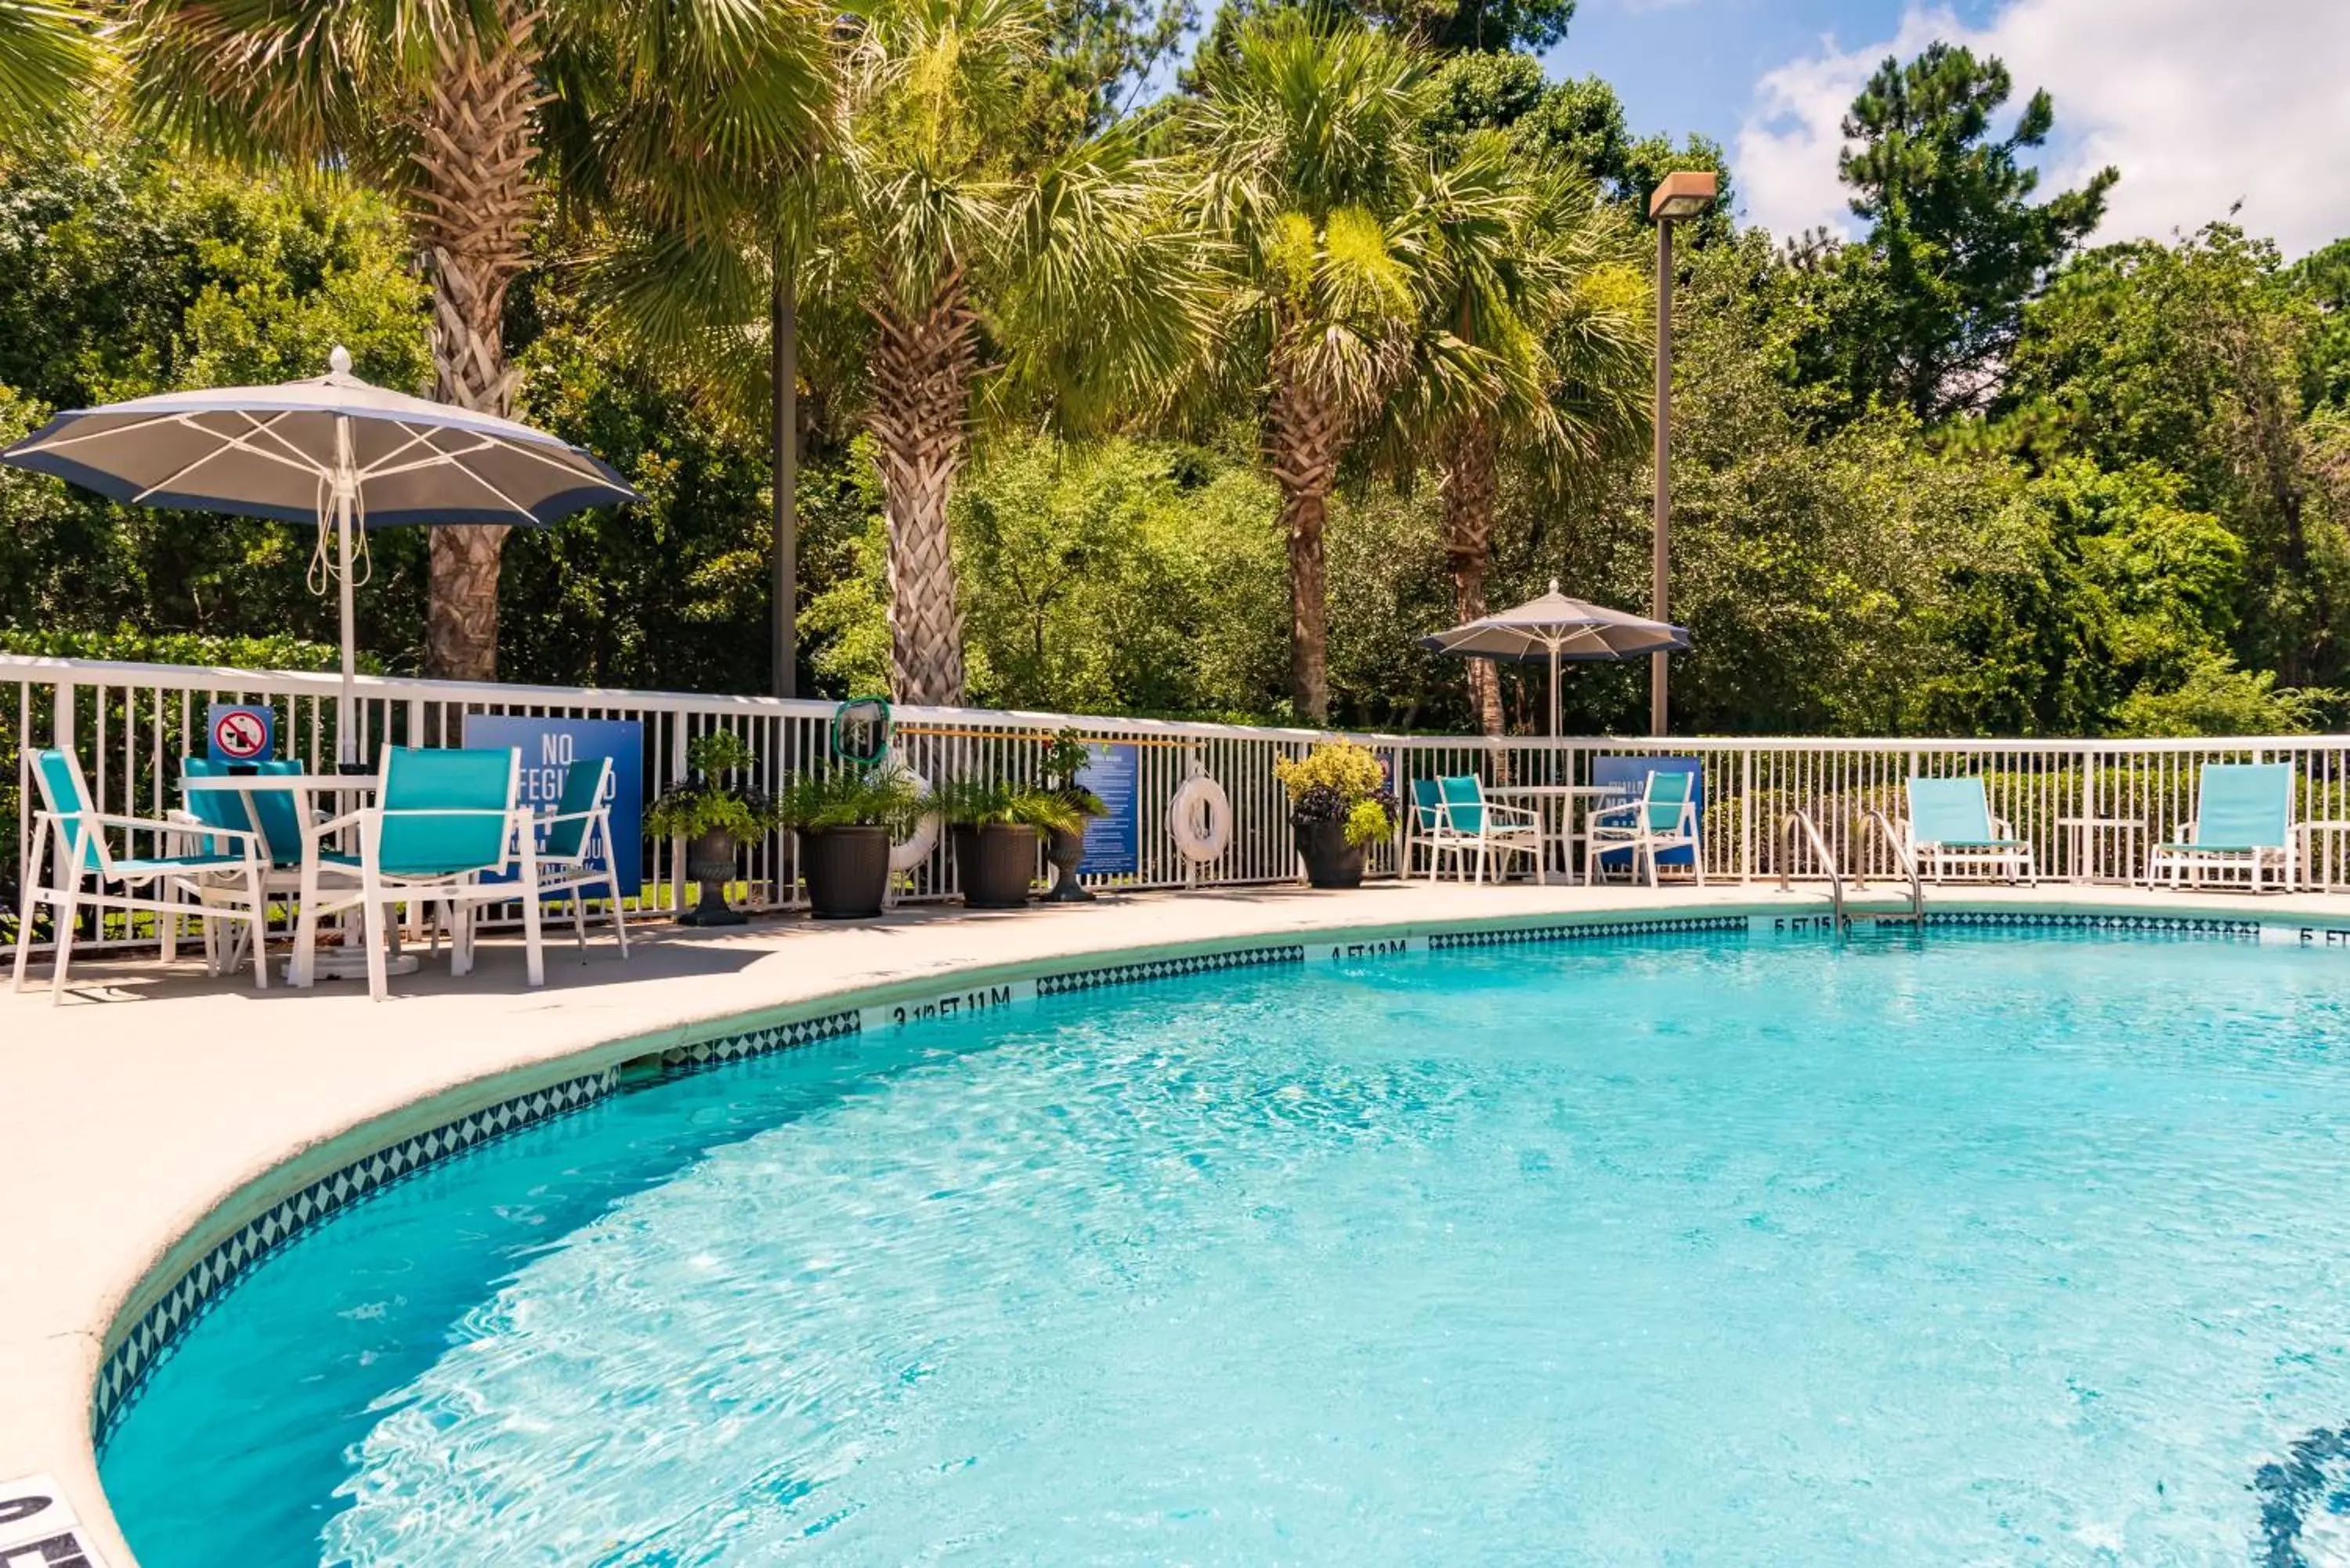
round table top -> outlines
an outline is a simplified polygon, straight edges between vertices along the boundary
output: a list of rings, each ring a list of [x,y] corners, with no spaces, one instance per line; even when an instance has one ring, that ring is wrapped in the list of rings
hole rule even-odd
[[[1631,794],[1634,786],[1627,784],[1565,785],[1558,784],[1495,786],[1485,792],[1490,794],[1500,796],[1511,795],[1553,797],[1586,796],[1596,797]]]
[[[380,782],[377,774],[256,774],[182,776],[180,786],[186,791],[244,791],[286,789],[308,791],[373,790]]]

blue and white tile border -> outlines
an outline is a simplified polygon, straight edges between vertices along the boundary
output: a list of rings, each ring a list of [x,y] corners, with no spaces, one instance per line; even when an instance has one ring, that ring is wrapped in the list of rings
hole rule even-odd
[[[956,1018],[1042,998],[1235,970],[1300,965],[1314,958],[1349,962],[1419,953],[1679,935],[1804,936],[1832,931],[1828,914],[1777,911],[1627,919],[1601,916],[1518,926],[1485,923],[1451,929],[1370,934],[1336,933],[1292,941],[1243,939],[1229,948],[977,981],[965,980],[865,1005],[773,1023],[661,1049],[653,1059],[664,1073],[694,1071],[823,1042]],[[620,1086],[623,1070],[616,1064],[519,1095],[374,1149],[272,1204],[204,1252],[106,1350],[91,1399],[92,1431],[100,1449],[183,1334],[244,1277],[312,1226],[404,1179],[502,1137],[599,1101]],[[2151,915],[2126,911],[1929,910],[1929,928],[2043,928],[2250,940],[2350,950],[2350,925],[2263,918]]]
[[[1747,933],[1750,923],[1748,916],[1728,914],[1628,919],[1563,921],[1535,926],[1475,928],[1430,933],[1426,949],[1430,951],[1539,943],[1573,942],[1639,936]]]
[[[1303,942],[1260,944],[1168,958],[1119,963],[1061,973],[1038,975],[1035,983],[1038,995],[1055,995],[1113,986],[1139,983],[1243,968],[1304,963],[1306,949]]]
[[[845,1010],[806,1019],[784,1022],[665,1049],[660,1054],[662,1067],[671,1072],[694,1071],[859,1033],[860,1014],[857,1010]]]
[[[92,1397],[93,1434],[101,1447],[156,1367],[167,1360],[184,1332],[221,1300],[230,1288],[307,1230],[375,1192],[449,1158],[602,1098],[614,1088],[618,1071],[608,1067],[517,1096],[378,1148],[278,1200],[208,1250],[110,1347],[101,1363]]]
[[[2059,912],[2016,910],[1928,910],[1927,927],[1990,928],[2029,928],[2108,931],[2130,934],[2178,935],[2260,940],[2268,922],[2254,918],[2150,915],[2126,912]]]

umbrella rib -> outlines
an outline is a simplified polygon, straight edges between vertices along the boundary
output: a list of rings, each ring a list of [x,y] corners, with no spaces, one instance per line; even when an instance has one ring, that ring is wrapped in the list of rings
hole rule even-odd
[[[154,483],[140,490],[131,499],[133,504],[144,504],[151,496],[168,492],[171,487],[199,468],[230,452],[242,452],[266,461],[277,462],[316,474],[318,471],[315,465],[291,461],[278,454],[248,446],[241,434],[208,431],[200,425],[192,427],[214,438],[221,443]],[[260,431],[270,434],[269,425],[244,416]],[[271,423],[284,416],[282,412],[272,416]],[[186,416],[180,416],[178,422],[186,423]]]
[[[543,463],[577,479],[592,477],[575,463],[559,460],[531,443],[502,438],[453,427],[432,427],[421,431],[403,423],[400,426],[414,438],[362,472],[365,478],[381,477],[444,462],[463,466],[462,459],[482,452],[504,451]],[[432,445],[432,437],[444,430],[470,437],[476,444],[452,452]],[[421,442],[435,454],[432,462],[409,462],[393,468],[386,465]],[[574,455],[565,447],[565,457]]]
[[[535,524],[539,522],[537,515],[517,502],[498,486],[472,468],[459,458],[453,456],[449,459],[449,466],[464,474],[498,499],[501,503]]]
[[[48,452],[87,441],[104,440],[114,436],[130,434],[160,425],[184,422],[189,416],[183,411],[160,414],[130,422],[78,434],[61,432],[57,437],[19,449],[24,453]],[[68,432],[75,427],[68,426]]]

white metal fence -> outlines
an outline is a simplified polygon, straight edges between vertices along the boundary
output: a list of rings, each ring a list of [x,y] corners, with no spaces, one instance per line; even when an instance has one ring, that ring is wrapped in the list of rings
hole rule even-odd
[[[1601,755],[1698,757],[1703,780],[1703,847],[1709,877],[1734,880],[1776,879],[1786,850],[1779,827],[1797,809],[1815,819],[1847,874],[1889,875],[1887,851],[1859,830],[1868,809],[1901,815],[1901,781],[1911,774],[1982,776],[1995,811],[2034,845],[2043,875],[2086,880],[2122,880],[2142,870],[2148,844],[2172,837],[2192,815],[2198,771],[2206,762],[2288,760],[2298,767],[2308,886],[2350,882],[2350,736],[2147,742],[1754,738],[1631,740],[1355,735],[1387,759],[1397,780],[1475,773],[1492,784],[1587,784]],[[1138,866],[1132,876],[1096,879],[1141,888],[1252,885],[1293,880],[1298,869],[1273,761],[1304,753],[1325,732],[971,710],[897,709],[896,750],[924,777],[1035,778],[1045,739],[1060,729],[1138,748]],[[0,831],[10,839],[0,863],[13,910],[33,799],[24,759],[30,746],[65,744],[79,755],[99,809],[159,819],[179,804],[178,758],[202,747],[205,706],[214,701],[267,703],[276,711],[281,753],[319,769],[332,763],[338,681],[334,676],[0,656]],[[636,720],[643,726],[647,799],[682,775],[690,741],[718,727],[739,732],[759,759],[762,785],[774,789],[793,771],[829,766],[829,702],[367,678],[359,683],[360,755],[382,744],[461,744],[468,713]],[[1170,798],[1194,767],[1219,781],[1233,804],[1234,834],[1219,859],[1192,867],[1178,851],[1168,825]],[[746,849],[740,895],[756,908],[784,908],[798,901],[791,836],[776,835]],[[674,907],[685,901],[685,871],[679,845],[660,839],[645,844],[645,903]],[[953,860],[943,841],[901,891],[910,899],[944,898],[955,891]],[[106,921],[100,940],[132,940],[139,934],[120,916]],[[1396,846],[1377,855],[1378,869],[1394,868]],[[1795,876],[1825,875],[1806,854]]]

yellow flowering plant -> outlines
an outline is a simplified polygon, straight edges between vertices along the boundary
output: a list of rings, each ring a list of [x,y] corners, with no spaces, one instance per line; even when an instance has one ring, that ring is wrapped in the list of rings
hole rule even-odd
[[[1350,742],[1331,742],[1319,744],[1305,758],[1276,758],[1274,774],[1292,801],[1292,825],[1302,827],[1323,822],[1343,822],[1347,844],[1361,846],[1392,835],[1396,800],[1387,787],[1384,769],[1370,750]]]

